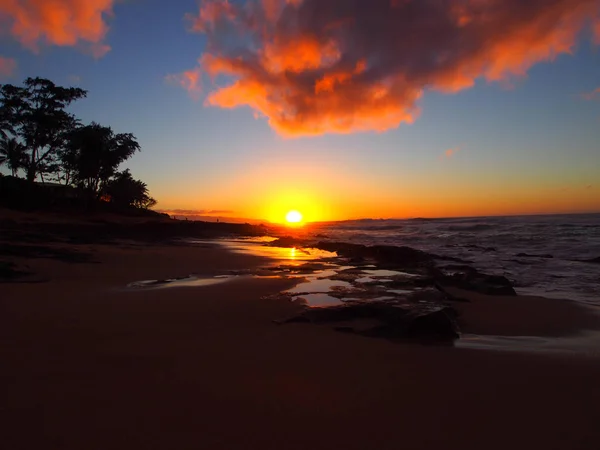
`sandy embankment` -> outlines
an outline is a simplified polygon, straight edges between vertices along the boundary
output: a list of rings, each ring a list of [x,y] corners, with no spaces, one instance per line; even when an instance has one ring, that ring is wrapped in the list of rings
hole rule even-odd
[[[600,359],[589,356],[485,351],[397,344],[335,332],[327,327],[303,325],[274,326],[272,319],[293,313],[294,305],[260,298],[289,286],[285,280],[238,280],[216,286],[129,292],[122,289],[127,283],[139,280],[253,267],[265,261],[248,255],[233,255],[221,249],[150,246],[77,246],[92,254],[92,262],[75,264],[49,259],[33,259],[26,261],[38,278],[50,280],[43,283],[0,284],[1,446],[7,449],[255,449],[596,449],[600,448]],[[535,322],[537,332],[550,324],[594,322],[588,314],[564,316],[566,310],[556,305],[545,308],[542,299],[533,307],[500,303],[489,310],[481,298],[463,317],[476,333],[506,331],[519,335]],[[563,334],[566,329],[548,328],[549,334]]]

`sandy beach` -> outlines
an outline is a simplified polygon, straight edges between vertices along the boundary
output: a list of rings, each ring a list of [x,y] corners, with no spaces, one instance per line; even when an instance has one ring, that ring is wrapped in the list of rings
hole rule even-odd
[[[88,262],[68,262],[53,258],[12,258],[21,266],[27,265],[34,277],[2,284],[0,324],[2,372],[2,447],[8,449],[229,449],[246,448],[269,449],[429,449],[433,448],[488,449],[597,449],[600,442],[600,355],[596,352],[542,352],[486,350],[396,343],[335,332],[331,327],[303,324],[275,325],[272,320],[295,313],[300,306],[265,297],[292,286],[291,280],[243,278],[205,287],[127,290],[124,286],[134,281],[182,276],[192,273],[214,275],[228,270],[256,268],[269,262],[256,256],[235,254],[213,245],[189,247],[125,241],[107,245],[61,243],[61,247],[90,254]],[[556,336],[574,334],[577,330],[598,328],[598,319],[592,313],[570,303],[518,297],[509,299],[480,296],[464,306],[461,315],[465,332],[485,334]]]

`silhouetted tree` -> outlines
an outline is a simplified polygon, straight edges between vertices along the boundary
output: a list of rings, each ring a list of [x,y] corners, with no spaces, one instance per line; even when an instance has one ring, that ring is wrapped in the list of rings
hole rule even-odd
[[[0,141],[0,165],[6,164],[11,171],[13,176],[16,176],[19,169],[26,167],[28,159],[25,151],[25,147],[14,138],[3,137]]]
[[[87,92],[79,88],[67,88],[55,85],[52,81],[41,78],[27,78],[22,87],[5,84],[0,87],[0,108],[3,112],[1,116],[6,124],[10,125],[9,132],[13,133],[26,148],[29,153],[29,157],[26,167],[28,181],[33,182],[40,173],[57,170],[56,159],[61,148],[65,147],[70,133],[77,123],[77,119],[65,110],[74,101],[86,97]],[[3,128],[3,134],[6,134],[7,128]]]
[[[101,197],[104,186],[116,172],[120,164],[130,158],[140,147],[135,137],[131,134],[115,134],[111,128],[102,126],[96,123],[77,128],[69,135],[69,142],[60,153],[63,175],[67,184],[71,183],[76,185],[97,198]]]
[[[77,187],[84,193],[85,206],[93,206],[104,197],[119,208],[150,208],[157,202],[149,195],[147,185],[141,181],[134,179],[128,169],[117,173],[120,165],[141,148],[136,139],[131,133],[115,134],[111,128],[94,123],[83,127],[77,118],[65,110],[75,101],[87,96],[87,92],[81,89],[57,86],[52,81],[41,78],[27,78],[21,87],[8,84],[0,85],[0,165],[5,163],[15,177],[20,169],[25,170],[27,180],[32,183],[39,177],[43,182],[46,175]],[[38,204],[38,194],[44,192],[35,187],[23,190],[25,184],[22,180],[19,185],[22,192],[28,191],[19,204]]]
[[[10,109],[2,105],[0,108],[0,138],[4,139],[14,132],[13,128],[11,124],[10,115]]]
[[[134,180],[128,168],[124,171],[116,174],[114,178],[107,183],[105,193],[109,197],[110,202],[120,207],[132,207],[148,209],[156,205],[156,200],[149,196],[147,185],[143,182],[139,180]]]

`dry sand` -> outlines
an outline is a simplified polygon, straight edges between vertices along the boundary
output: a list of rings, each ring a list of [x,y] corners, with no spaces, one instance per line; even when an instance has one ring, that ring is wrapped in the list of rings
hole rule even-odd
[[[231,254],[221,249],[125,245],[81,247],[92,254],[92,263],[71,263],[48,259],[23,260],[43,283],[5,283],[0,285],[1,447],[8,450],[27,449],[119,450],[250,449],[600,449],[600,355],[593,355],[490,351],[398,344],[335,332],[327,327],[304,325],[275,326],[271,320],[293,313],[295,305],[260,298],[289,286],[289,280],[243,279],[209,287],[127,291],[122,288],[131,281],[254,267],[265,262],[256,256]],[[573,306],[533,298],[525,307],[515,299],[495,299],[493,304],[480,297],[464,307],[462,319],[469,332],[518,335],[530,332],[554,335],[597,326],[597,318]]]

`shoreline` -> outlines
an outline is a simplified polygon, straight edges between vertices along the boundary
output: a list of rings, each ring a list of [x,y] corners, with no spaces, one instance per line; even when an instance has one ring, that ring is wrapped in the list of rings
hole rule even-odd
[[[585,352],[598,345],[600,333],[600,307],[566,299],[559,299],[528,295],[485,294],[450,286],[442,288],[436,286],[446,296],[440,300],[435,291],[432,302],[438,302],[443,306],[451,306],[458,315],[458,323],[463,336],[455,342],[457,346],[463,348],[467,347],[512,350],[523,344],[519,351],[554,348],[561,349],[565,348]],[[348,304],[346,298],[356,297],[356,284],[352,278],[340,276],[340,269],[347,273],[360,268],[360,264],[370,263],[377,264],[377,260],[366,260],[358,264],[350,259],[338,256],[334,253],[323,254],[323,250],[308,248],[308,257],[297,250],[291,255],[289,248],[276,246],[278,256],[285,255],[284,260],[273,261],[285,268],[287,263],[296,268],[295,277],[299,277],[295,288],[276,297],[284,301],[297,301],[311,306],[311,297],[326,296],[328,301],[343,300],[337,303],[312,305],[318,307],[344,306]],[[261,246],[257,243],[249,243],[245,246],[223,242],[224,247],[245,254],[270,254],[264,250],[274,248]],[[313,284],[335,279],[354,282],[346,291],[335,291],[340,287],[335,285],[315,290]],[[379,284],[376,293],[365,296],[367,302],[370,297],[376,300],[393,292],[409,293],[409,291],[394,291],[391,284]],[[394,280],[377,277],[371,281],[375,283]],[[388,260],[384,267],[399,268]],[[471,344],[473,340],[486,343],[485,345]],[[421,295],[417,298],[421,301],[428,297]],[[304,256],[296,260],[297,253]],[[389,296],[394,303],[398,300]],[[290,275],[284,271],[282,276]],[[355,252],[350,253],[356,259]],[[378,272],[394,272],[384,270]]]
[[[150,220],[135,218],[96,217],[86,221],[74,223],[57,216],[55,223],[49,215],[19,213],[0,222],[2,229],[11,231],[1,241],[0,261],[8,256],[7,273],[16,272],[15,279],[5,278],[4,282],[45,283],[57,274],[42,275],[46,266],[41,261],[59,260],[77,266],[81,264],[94,264],[98,249],[118,249],[122,253],[111,262],[129,266],[127,251],[147,252],[149,247],[156,253],[142,264],[134,257],[136,264],[127,270],[128,279],[122,279],[121,288],[137,284],[139,289],[146,290],[154,283],[162,288],[172,284],[192,288],[232,282],[227,277],[248,276],[252,278],[281,279],[295,287],[311,281],[340,279],[342,284],[354,283],[354,279],[339,271],[351,272],[370,267],[377,269],[408,270],[416,274],[435,273],[430,284],[443,294],[418,296],[420,304],[424,300],[450,307],[457,316],[457,326],[467,339],[487,342],[481,347],[492,348],[497,341],[499,347],[514,348],[519,339],[528,345],[537,338],[569,339],[580,344],[587,342],[577,337],[590,332],[590,342],[596,342],[595,333],[600,331],[600,308],[570,300],[515,294],[508,280],[483,274],[458,259],[442,257],[406,247],[388,246],[369,246],[304,238],[279,237],[259,227],[243,225],[192,223],[196,236],[180,235],[180,225],[189,226],[185,221]],[[492,285],[493,292],[481,291],[480,286],[473,291],[461,280],[455,281],[456,274],[448,277],[437,270],[439,260],[454,263],[454,267],[470,275],[499,278],[502,285]],[[343,291],[332,294],[328,289],[304,292],[301,288],[291,295],[286,289],[271,295],[281,301],[295,301],[297,306],[312,305],[303,298],[325,296],[341,305],[346,304]],[[395,280],[394,284],[382,284],[393,281],[380,276],[370,280],[370,284],[382,283],[370,298],[388,296],[390,288],[401,281],[404,296],[406,280]],[[204,256],[218,262],[207,267],[200,262],[201,270],[187,270],[191,256],[199,249],[211,253]],[[76,227],[87,239],[64,239]],[[99,225],[109,232],[100,236],[91,233]],[[14,234],[26,238],[23,245],[14,245]],[[410,289],[421,292],[422,284],[408,285]],[[162,232],[150,239],[158,224]],[[505,345],[505,338],[510,338],[510,345]],[[232,228],[239,236],[231,236]],[[56,228],[47,229],[49,222]],[[298,273],[289,273],[295,267]],[[47,242],[44,247],[37,242]]]

